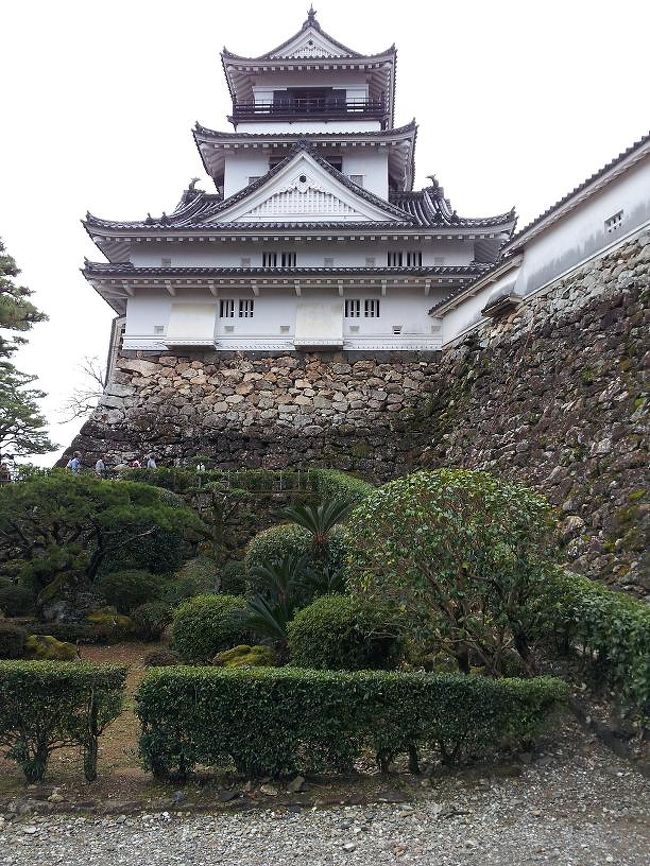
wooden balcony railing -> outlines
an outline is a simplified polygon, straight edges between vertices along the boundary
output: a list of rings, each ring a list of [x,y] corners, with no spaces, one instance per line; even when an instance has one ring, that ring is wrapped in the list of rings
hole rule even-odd
[[[316,117],[323,120],[345,118],[351,115],[365,118],[382,120],[386,114],[386,106],[383,99],[367,100],[349,100],[326,97],[320,98],[291,98],[270,104],[250,102],[235,102],[233,106],[232,119],[236,121],[265,119],[286,120],[308,117]]]

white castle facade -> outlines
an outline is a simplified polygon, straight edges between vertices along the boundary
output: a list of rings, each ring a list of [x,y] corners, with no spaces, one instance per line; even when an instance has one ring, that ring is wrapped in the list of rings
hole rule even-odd
[[[650,222],[650,135],[639,141],[514,236],[515,210],[487,218],[459,217],[434,177],[425,189],[413,190],[416,122],[394,127],[396,47],[370,56],[351,50],[324,32],[311,8],[301,30],[281,45],[256,59],[222,51],[222,62],[232,100],[231,131],[216,131],[196,124],[193,134],[205,169],[216,189],[208,194],[191,183],[173,212],[135,222],[108,221],[88,214],[83,225],[108,261],[85,263],[84,275],[116,312],[112,352],[162,353],[204,349],[218,352],[357,351],[368,353],[439,350],[487,318],[507,313],[572,268],[629,237]]]

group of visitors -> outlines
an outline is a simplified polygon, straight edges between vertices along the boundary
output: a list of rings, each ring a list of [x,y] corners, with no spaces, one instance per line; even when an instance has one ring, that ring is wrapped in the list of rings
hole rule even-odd
[[[121,462],[110,468],[106,462],[104,456],[99,456],[95,463],[94,472],[98,477],[105,478],[113,474],[118,473],[127,469],[138,469],[143,468],[142,462],[136,458],[131,463]],[[82,457],[81,452],[75,451],[65,467],[75,474],[79,474],[83,468]],[[157,466],[154,454],[145,455],[144,462],[144,468],[151,470],[156,470]]]

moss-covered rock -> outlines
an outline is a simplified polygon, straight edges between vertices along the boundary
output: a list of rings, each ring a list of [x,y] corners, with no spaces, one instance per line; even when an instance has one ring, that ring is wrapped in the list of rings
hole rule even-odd
[[[116,613],[114,608],[102,608],[87,615],[86,621],[91,624],[97,640],[109,642],[118,641],[133,636],[135,630],[133,621],[130,617]]]
[[[270,647],[263,645],[256,645],[252,646],[243,644],[236,646],[228,650],[218,653],[214,658],[212,662],[214,666],[229,668],[248,667],[268,667],[277,665],[277,656],[274,650]]]
[[[24,657],[29,660],[48,661],[70,661],[78,658],[78,653],[77,648],[74,644],[61,641],[50,635],[32,635],[27,636],[25,643],[25,653]]]

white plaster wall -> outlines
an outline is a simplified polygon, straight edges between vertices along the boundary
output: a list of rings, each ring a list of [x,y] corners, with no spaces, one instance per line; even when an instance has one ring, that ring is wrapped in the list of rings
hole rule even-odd
[[[250,258],[252,267],[262,267],[262,255],[265,250],[296,251],[298,267],[315,266],[324,267],[326,257],[334,259],[333,266],[365,267],[367,257],[375,257],[377,267],[387,266],[387,250],[412,250],[421,249],[423,253],[423,265],[468,265],[473,259],[473,241],[446,241],[428,240],[420,242],[386,242],[312,241],[292,242],[259,240],[249,243],[223,241],[199,243],[149,243],[135,244],[132,248],[131,260],[134,265],[144,267],[160,267],[163,258],[171,258],[172,267],[194,266],[199,267],[242,267],[242,258]]]
[[[557,277],[579,262],[614,242],[650,218],[650,156],[620,177],[615,179],[602,191],[585,202],[526,245],[523,263],[516,286],[516,291],[524,296]],[[622,224],[615,232],[607,233],[604,226],[604,221],[620,210],[624,211]]]
[[[264,176],[269,170],[269,161],[270,151],[254,150],[238,150],[226,154],[224,170],[224,198],[227,198],[247,186],[251,176]]]
[[[484,319],[481,312],[490,299],[502,292],[506,286],[512,287],[513,275],[511,271],[491,284],[482,289],[476,294],[464,300],[455,308],[445,314],[442,321],[442,339],[444,345],[455,339],[466,330]]]
[[[299,120],[292,122],[287,121],[281,122],[275,122],[270,119],[266,121],[241,121],[235,124],[237,131],[244,133],[269,133],[290,132],[294,133],[311,132],[369,132],[381,130],[380,120],[375,120],[356,118],[352,115],[350,120],[346,119],[340,119],[328,121],[322,120],[305,121]]]
[[[155,289],[140,289],[128,302],[124,349],[159,349],[164,347],[165,335],[154,335],[154,326],[164,326],[166,333],[173,304],[214,304],[216,341],[224,343],[224,347],[236,348],[238,342],[261,343],[291,341],[295,331],[297,305],[307,300],[326,303],[340,298],[334,287],[319,289],[304,289],[300,298],[285,290],[261,290],[259,297],[254,297],[251,290],[220,290],[220,298],[215,298],[207,291],[193,290],[183,291],[172,297],[166,291]],[[383,297],[378,290],[360,288],[356,290],[346,289],[343,299],[360,298],[362,315],[358,318],[343,319],[343,333],[347,344],[370,343],[379,347],[385,343],[387,348],[412,348],[413,339],[431,343],[431,348],[436,348],[439,342],[439,330],[428,315],[428,309],[446,293],[445,289],[434,290],[427,297],[422,290],[406,288],[389,290]],[[253,318],[238,318],[238,302],[240,298],[254,299],[255,309]],[[380,316],[375,318],[364,317],[363,300],[376,297],[380,302]],[[235,299],[235,318],[219,318],[219,299]],[[402,332],[399,336],[393,333],[393,325],[401,326]]]
[[[352,150],[342,149],[342,172],[346,175],[363,175],[363,188],[386,200],[388,199],[388,148],[356,148]]]

